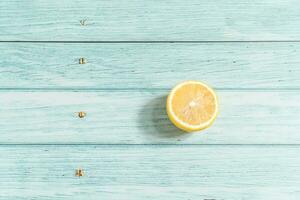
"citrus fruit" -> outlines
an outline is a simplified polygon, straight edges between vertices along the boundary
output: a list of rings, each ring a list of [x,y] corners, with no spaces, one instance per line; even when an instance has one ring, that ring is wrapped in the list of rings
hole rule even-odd
[[[215,119],[218,113],[218,102],[216,94],[210,87],[203,83],[198,81],[186,81],[174,87],[170,93],[167,99],[167,113],[170,119],[174,125],[183,130],[189,132],[205,129],[211,125]]]

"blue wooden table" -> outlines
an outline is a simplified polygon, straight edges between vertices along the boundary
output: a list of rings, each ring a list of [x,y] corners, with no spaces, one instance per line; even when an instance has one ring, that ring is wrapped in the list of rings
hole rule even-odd
[[[120,0],[31,0],[1,0],[0,8],[0,200],[32,199],[47,200],[59,199],[68,200],[103,199],[111,200],[166,199],[183,200],[201,199],[219,200],[262,199],[279,200],[286,199],[291,200],[300,198],[300,48],[300,3],[296,0],[226,0],[222,1],[178,0],[155,1]],[[213,126],[202,132],[191,134],[183,133],[172,125],[166,116],[165,105],[166,97],[173,86],[184,80],[201,80],[214,87],[220,99],[220,114]],[[74,174],[79,168],[85,173],[80,178]],[[84,118],[77,117],[80,111],[87,113]]]

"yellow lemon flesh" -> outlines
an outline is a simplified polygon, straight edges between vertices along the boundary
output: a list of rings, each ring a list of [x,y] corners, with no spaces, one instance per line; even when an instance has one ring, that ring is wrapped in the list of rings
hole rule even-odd
[[[195,81],[187,81],[180,84],[173,88],[169,95],[167,99],[167,112],[170,119],[174,125],[183,130],[189,132],[205,129],[211,125],[215,119],[218,113],[218,104],[217,97],[214,91],[210,87],[205,84],[201,82]]]

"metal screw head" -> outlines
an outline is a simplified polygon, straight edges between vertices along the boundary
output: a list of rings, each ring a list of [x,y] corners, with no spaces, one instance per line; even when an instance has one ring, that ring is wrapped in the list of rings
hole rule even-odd
[[[86,64],[86,59],[84,58],[80,58],[79,60],[79,64]]]
[[[80,118],[84,118],[86,115],[86,113],[82,111],[78,113],[78,117]]]
[[[84,174],[83,169],[79,169],[81,168],[77,169],[76,168],[75,176],[80,177],[82,177]]]

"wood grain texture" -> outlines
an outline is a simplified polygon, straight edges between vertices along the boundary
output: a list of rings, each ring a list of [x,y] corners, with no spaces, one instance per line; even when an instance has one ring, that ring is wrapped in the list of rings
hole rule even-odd
[[[300,44],[296,43],[219,43],[197,44],[48,44],[31,44],[1,43],[0,48],[0,88],[68,88],[133,89],[151,89],[160,88],[169,89],[179,82],[186,80],[201,80],[216,88],[231,88],[270,89],[300,88],[300,58],[299,54]],[[80,65],[78,60],[82,57],[87,60],[87,64]]]
[[[0,146],[1,155],[0,162],[1,169],[0,174],[1,178],[0,185],[0,199],[6,200],[15,199],[68,199],[76,200],[93,199],[127,199],[133,200],[138,199],[217,199],[231,200],[250,199],[284,199],[295,200],[300,198],[300,162],[299,158],[300,148],[292,146],[208,146],[113,146],[65,146],[48,146]],[[80,178],[74,176],[77,168],[82,168],[86,175]]]
[[[151,92],[130,91],[106,91],[66,92],[62,91],[56,92],[0,92],[0,110],[2,114],[0,118],[0,143],[5,144],[132,144],[300,144],[300,135],[298,134],[300,114],[300,93],[296,91],[218,91],[220,102],[220,114],[213,126],[208,129],[198,133],[188,134],[181,132],[170,123],[166,114],[165,107],[166,96],[169,91]],[[80,111],[85,111],[87,116],[81,119],[76,115]]]
[[[132,0],[128,1],[108,0],[97,1],[91,0],[56,0],[50,1],[46,0],[30,1],[25,3],[21,0],[1,0],[0,5],[0,41],[14,40],[75,41],[129,41],[133,40],[142,41],[151,41],[155,40],[170,41],[175,40],[186,41],[208,41],[255,40],[300,40],[300,3],[296,0],[241,0],[207,1],[190,0],[186,1],[177,0],[157,1],[153,0],[147,1]],[[85,26],[80,25],[80,20],[86,20]]]
[[[0,5],[0,173],[0,200],[31,199],[52,200],[119,199],[123,200],[152,199],[164,200],[169,199],[237,200],[246,199],[298,200],[300,196],[300,137],[299,133],[300,111],[300,56],[300,4],[295,0],[232,0],[204,2],[196,0],[184,1],[178,0],[156,1],[76,0],[54,1],[40,0],[30,1],[12,0],[1,0]],[[220,101],[220,115],[212,127],[200,133],[188,134],[181,132],[170,123],[165,113],[165,100],[170,88],[179,82],[188,79],[202,80],[217,89]],[[75,177],[75,171],[81,167],[86,174],[81,178]],[[88,115],[81,120],[77,115],[79,111],[85,111]],[[87,59],[87,64],[79,65],[78,60],[82,57]],[[133,42],[150,42],[145,44]]]

